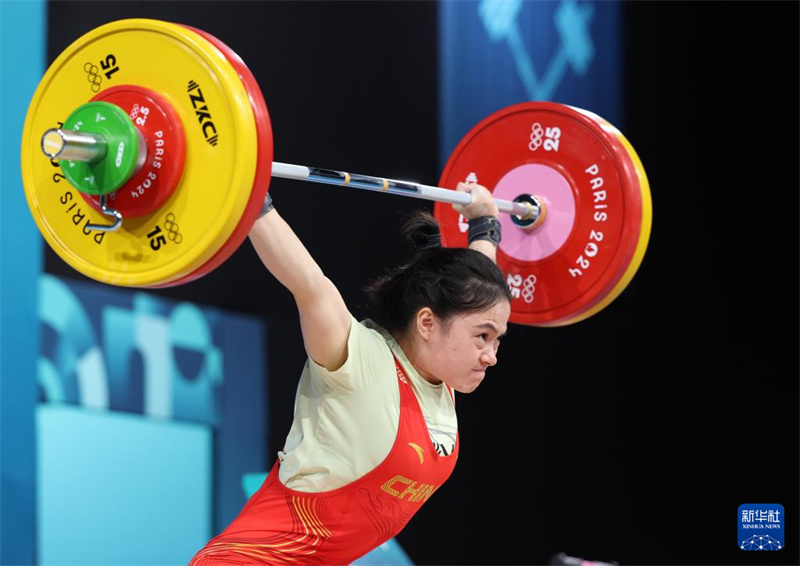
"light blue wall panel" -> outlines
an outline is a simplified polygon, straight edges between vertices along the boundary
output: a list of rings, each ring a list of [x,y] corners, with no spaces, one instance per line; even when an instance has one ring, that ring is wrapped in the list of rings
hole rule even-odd
[[[36,414],[39,433],[37,482],[38,490],[37,520],[38,563],[45,566],[185,565],[210,536],[212,519],[212,429],[205,425],[158,420],[137,415],[86,410],[78,407],[50,403],[38,405]]]

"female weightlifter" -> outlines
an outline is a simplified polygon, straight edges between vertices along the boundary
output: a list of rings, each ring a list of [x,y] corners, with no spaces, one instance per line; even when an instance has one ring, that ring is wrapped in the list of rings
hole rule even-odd
[[[454,207],[469,221],[469,249],[441,247],[438,226],[431,215],[417,215],[406,225],[406,233],[419,249],[413,259],[372,284],[368,290],[373,318],[360,322],[353,318],[335,285],[329,280],[269,200],[249,237],[266,268],[293,294],[298,308],[307,359],[297,390],[293,423],[283,448],[261,489],[252,496],[236,519],[193,558],[191,566],[258,564],[349,564],[396,535],[451,474],[459,451],[454,392],[469,393],[481,383],[488,368],[496,363],[499,340],[505,332],[510,313],[510,293],[494,258],[500,238],[499,213],[489,191],[478,184],[460,184],[457,190],[472,193],[472,204]]]

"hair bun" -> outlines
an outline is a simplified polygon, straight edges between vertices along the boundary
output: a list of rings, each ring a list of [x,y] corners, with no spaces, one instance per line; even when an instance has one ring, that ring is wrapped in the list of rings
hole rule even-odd
[[[409,215],[402,228],[402,233],[412,244],[417,251],[421,251],[433,248],[441,247],[441,235],[439,225],[435,218],[428,212],[423,210],[419,210]]]

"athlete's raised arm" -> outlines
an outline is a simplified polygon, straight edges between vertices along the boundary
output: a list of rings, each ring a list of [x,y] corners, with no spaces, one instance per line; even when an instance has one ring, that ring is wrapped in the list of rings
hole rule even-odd
[[[298,308],[305,349],[310,358],[320,365],[332,371],[339,368],[347,358],[347,343],[351,322],[351,315],[339,291],[327,277],[291,228],[274,208],[256,221],[248,236],[260,258],[269,271],[292,293]]]

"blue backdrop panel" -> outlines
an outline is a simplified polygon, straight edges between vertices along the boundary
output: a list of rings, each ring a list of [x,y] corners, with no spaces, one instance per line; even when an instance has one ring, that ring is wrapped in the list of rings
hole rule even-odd
[[[38,444],[38,494],[37,519],[38,563],[45,566],[185,565],[211,535],[212,499],[212,436],[210,427],[196,424],[161,421],[131,414],[84,410],[76,406],[51,404],[40,404],[37,410]]]
[[[440,35],[440,156],[442,168],[462,137],[477,123],[492,113],[510,105],[530,100],[547,100],[576,106],[595,112],[620,128],[620,44],[619,5],[615,2],[492,0],[471,1],[445,0],[440,3],[439,31]]]
[[[27,108],[45,68],[45,49],[46,3],[41,0],[15,1],[0,0],[0,161],[0,564],[19,565],[32,564],[34,560],[35,488],[35,430],[33,410],[36,393],[35,377],[39,337],[33,314],[37,303],[38,279],[42,264],[42,241],[26,204],[20,173],[20,141]]]
[[[215,461],[217,466],[215,476],[216,511],[215,534],[224,528],[238,515],[249,497],[241,488],[243,476],[270,467],[278,452],[268,452],[267,441],[269,437],[269,419],[266,413],[268,405],[265,353],[267,330],[264,324],[254,319],[226,316],[221,321],[222,332],[221,349],[224,353],[223,372],[228,383],[222,400],[223,422],[218,430],[215,445]]]
[[[190,303],[168,300],[143,292],[63,279],[42,274],[39,287],[39,318],[41,325],[41,349],[37,365],[40,417],[38,433],[40,465],[48,463],[40,477],[39,510],[51,510],[39,517],[38,546],[50,564],[78,564],[82,555],[72,553],[60,534],[63,509],[58,495],[95,486],[94,495],[82,503],[87,522],[86,535],[95,535],[93,516],[104,518],[97,525],[128,517],[130,521],[121,540],[114,532],[106,546],[91,542],[97,553],[82,558],[84,564],[170,564],[179,551],[196,550],[234,518],[247,500],[240,487],[242,475],[264,469],[268,429],[265,425],[266,385],[263,324],[256,319]],[[134,480],[146,488],[152,484],[163,488],[134,496],[143,518],[147,511],[169,517],[162,525],[173,524],[165,531],[129,511],[118,518],[119,504],[109,495]],[[66,463],[66,468],[85,466],[90,483],[68,477],[57,483],[49,472],[62,467],[63,448],[83,442],[85,449]],[[172,539],[171,545],[129,546],[131,539],[150,540],[154,532]],[[68,407],[77,413],[42,413],[42,408]],[[113,551],[115,545],[125,546],[125,560]],[[166,486],[183,486],[190,491],[172,493]],[[182,507],[193,516],[191,522],[180,517]],[[127,476],[116,468],[132,470]],[[140,449],[151,442],[151,450]]]

